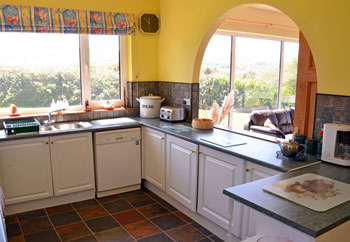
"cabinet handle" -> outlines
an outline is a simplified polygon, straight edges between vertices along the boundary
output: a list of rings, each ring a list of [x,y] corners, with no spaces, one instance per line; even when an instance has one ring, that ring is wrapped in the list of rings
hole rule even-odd
[[[51,144],[54,144],[54,142],[51,142]]]
[[[46,144],[49,144],[49,142],[46,142]]]
[[[161,140],[164,140],[166,138],[162,137],[161,136]]]
[[[246,168],[246,172],[247,172],[251,171],[251,168]]]
[[[194,150],[192,150],[192,153],[196,153],[196,151]]]

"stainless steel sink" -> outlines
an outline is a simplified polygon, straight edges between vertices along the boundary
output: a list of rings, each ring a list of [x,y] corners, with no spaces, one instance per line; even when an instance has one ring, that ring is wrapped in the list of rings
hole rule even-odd
[[[42,125],[41,125],[39,129],[40,132],[44,132],[57,130],[54,126]]]
[[[75,129],[88,128],[92,125],[86,122],[70,122],[68,123],[58,123],[51,125],[41,125],[40,127],[40,131],[44,132],[62,130],[71,130]]]
[[[58,123],[53,125],[54,127],[55,128],[59,130],[68,130],[80,128],[84,128],[84,126],[80,124],[82,123],[77,122],[79,123]]]

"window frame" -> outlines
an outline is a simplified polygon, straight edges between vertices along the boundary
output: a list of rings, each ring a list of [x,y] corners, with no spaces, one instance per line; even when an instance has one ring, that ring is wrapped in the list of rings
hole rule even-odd
[[[299,43],[299,38],[286,37],[278,36],[267,35],[255,33],[242,32],[230,30],[224,30],[220,29],[215,32],[214,35],[223,35],[231,37],[231,49],[230,72],[230,89],[232,90],[234,87],[235,74],[236,54],[236,38],[241,37],[261,39],[281,41],[281,44],[280,56],[279,67],[278,94],[277,101],[277,109],[281,108],[282,92],[283,77],[284,65],[284,60],[285,42],[290,42]],[[234,115],[233,114],[233,108],[229,114],[229,127],[232,127],[233,123],[233,119]]]
[[[92,110],[102,109],[104,105],[107,100],[99,101],[92,101],[91,96],[90,64],[89,45],[89,34],[79,34],[79,48],[80,70],[81,92],[81,105],[69,106],[68,112],[71,111],[82,111],[86,100],[88,100]],[[128,36],[119,36],[119,64],[120,78],[119,82],[120,88],[120,99],[113,100],[109,100],[112,105],[116,108],[120,108],[126,104],[126,87],[127,75],[128,53],[127,55],[128,47]],[[31,115],[47,113],[52,109],[50,107],[30,108],[24,108],[18,107],[21,114],[27,115]],[[0,108],[0,116],[9,116],[9,108]]]

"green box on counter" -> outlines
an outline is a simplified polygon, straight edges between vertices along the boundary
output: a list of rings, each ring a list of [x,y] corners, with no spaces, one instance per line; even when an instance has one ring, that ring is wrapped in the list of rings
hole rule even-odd
[[[39,132],[40,123],[39,123],[37,119],[31,118],[29,119],[21,119],[4,121],[3,124],[5,131],[7,135],[15,135],[29,133],[35,132]]]

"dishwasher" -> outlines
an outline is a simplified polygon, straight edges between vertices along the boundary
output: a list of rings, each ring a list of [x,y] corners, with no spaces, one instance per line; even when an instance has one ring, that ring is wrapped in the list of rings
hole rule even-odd
[[[125,129],[108,131],[96,132],[94,134],[95,163],[96,177],[97,197],[102,197],[124,192],[140,189],[141,179],[141,154],[140,145],[141,135],[140,128],[134,128],[130,129]]]

